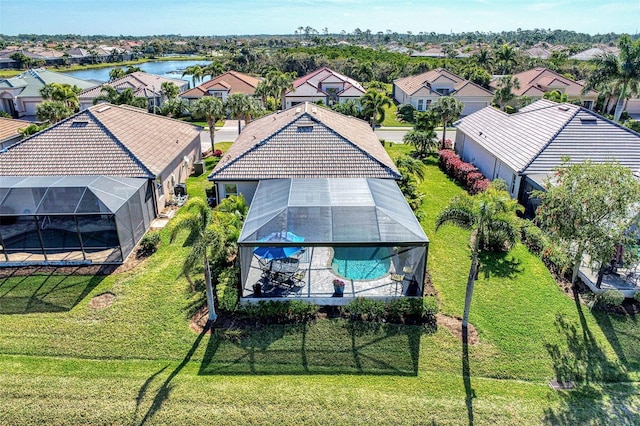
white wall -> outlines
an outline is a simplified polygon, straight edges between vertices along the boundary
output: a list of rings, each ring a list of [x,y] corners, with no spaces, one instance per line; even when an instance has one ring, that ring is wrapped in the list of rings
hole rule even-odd
[[[234,184],[236,185],[238,193],[243,195],[247,204],[250,205],[258,185],[258,181],[219,181],[215,182],[216,186],[217,186],[219,199],[218,202],[232,194],[227,194],[225,190],[225,185]]]

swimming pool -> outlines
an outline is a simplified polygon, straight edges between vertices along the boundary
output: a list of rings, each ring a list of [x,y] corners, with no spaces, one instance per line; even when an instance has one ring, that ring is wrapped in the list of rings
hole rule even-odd
[[[390,256],[389,249],[385,247],[336,247],[334,250],[334,256],[332,262],[332,268],[334,272],[346,278],[357,280],[373,280],[381,277],[388,273],[390,266]]]

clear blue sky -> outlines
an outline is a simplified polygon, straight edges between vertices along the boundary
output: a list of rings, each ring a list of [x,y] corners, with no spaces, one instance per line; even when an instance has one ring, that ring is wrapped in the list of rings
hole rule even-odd
[[[506,30],[544,28],[572,30],[591,34],[612,32],[634,34],[640,31],[640,0],[346,0],[212,0],[206,1],[166,0],[0,0],[0,33],[12,35],[21,33],[60,34],[152,35],[159,34],[208,35],[273,34],[291,34],[300,26],[310,26],[319,31],[326,27],[330,33],[351,32],[356,28],[369,29],[374,33],[389,30],[404,33],[411,31],[416,35],[419,31],[442,33],[470,31],[495,32]]]

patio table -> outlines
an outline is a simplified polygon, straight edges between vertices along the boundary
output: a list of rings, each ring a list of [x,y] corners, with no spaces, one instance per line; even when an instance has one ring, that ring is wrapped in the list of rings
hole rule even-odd
[[[299,260],[291,258],[284,258],[282,259],[274,259],[268,262],[264,271],[269,277],[269,279],[279,283],[285,283],[290,280],[298,270],[299,266]]]

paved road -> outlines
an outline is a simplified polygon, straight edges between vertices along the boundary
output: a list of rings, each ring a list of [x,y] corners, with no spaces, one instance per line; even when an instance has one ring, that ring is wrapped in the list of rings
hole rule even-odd
[[[405,134],[413,128],[401,127],[382,127],[376,129],[375,132],[376,136],[380,139],[396,143],[402,143],[402,140]],[[215,142],[234,142],[238,135],[238,131],[237,120],[227,120],[224,126],[216,129],[215,136]],[[204,152],[212,147],[208,131],[203,131],[201,139],[202,143],[202,152]],[[455,140],[455,130],[448,129],[447,132],[447,139]],[[442,131],[437,131],[438,138],[442,137]]]

